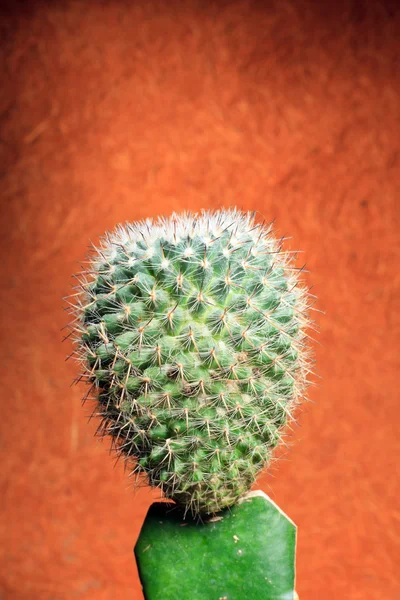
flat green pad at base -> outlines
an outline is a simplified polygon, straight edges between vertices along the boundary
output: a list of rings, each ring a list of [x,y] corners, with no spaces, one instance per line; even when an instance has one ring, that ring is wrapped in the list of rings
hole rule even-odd
[[[187,516],[184,520],[182,511],[174,505],[165,502],[152,504],[147,515],[134,551],[146,600],[295,600],[295,572],[296,526],[265,493],[258,491],[247,494],[240,503],[203,522],[196,521]]]

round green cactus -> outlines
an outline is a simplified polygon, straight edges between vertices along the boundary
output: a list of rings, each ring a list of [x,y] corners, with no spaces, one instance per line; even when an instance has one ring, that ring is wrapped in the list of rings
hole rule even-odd
[[[115,450],[126,459],[133,472],[146,475],[149,485],[159,486],[166,496],[189,509],[194,514],[214,513],[235,503],[251,486],[260,470],[267,464],[286,424],[305,389],[310,365],[305,329],[308,325],[309,293],[299,283],[299,271],[294,267],[291,255],[281,249],[281,242],[274,239],[271,225],[255,224],[255,214],[231,209],[212,212],[174,214],[169,218],[150,219],[122,226],[106,236],[90,258],[89,267],[81,274],[74,309],[76,316],[72,326],[87,380],[98,403],[95,413],[101,417],[100,435],[111,435]]]

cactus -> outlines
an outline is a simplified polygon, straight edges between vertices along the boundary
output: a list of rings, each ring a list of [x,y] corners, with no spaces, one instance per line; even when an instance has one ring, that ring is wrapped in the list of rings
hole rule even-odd
[[[304,393],[310,368],[306,329],[311,295],[301,284],[291,253],[282,250],[282,240],[275,239],[271,224],[255,223],[255,214],[232,209],[175,214],[168,218],[149,219],[117,227],[114,232],[105,236],[80,275],[73,308],[75,318],[72,325],[78,356],[84,366],[82,377],[90,384],[89,393],[98,402],[94,413],[102,419],[97,433],[112,437],[112,446],[134,473],[146,476],[146,481],[194,515],[213,514],[236,503],[250,488],[261,470],[271,459],[273,449],[282,440],[282,431]]]
[[[166,502],[153,503],[148,512],[134,550],[144,595],[147,600],[239,600],[294,600],[298,598],[295,592],[295,556],[297,533],[296,525],[261,491],[251,491],[240,499],[237,504],[213,517],[199,523],[189,515],[183,518],[182,511]]]

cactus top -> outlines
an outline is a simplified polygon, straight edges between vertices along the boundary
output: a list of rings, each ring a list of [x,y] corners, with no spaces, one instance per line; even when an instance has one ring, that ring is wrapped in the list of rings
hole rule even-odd
[[[309,364],[305,329],[308,324],[309,293],[299,284],[299,274],[289,253],[282,251],[281,244],[273,235],[271,225],[256,224],[254,214],[230,209],[211,212],[174,214],[168,218],[149,219],[119,227],[105,237],[90,259],[89,268],[81,273],[73,327],[79,355],[98,404],[95,412],[102,418],[99,433],[112,436],[114,449],[124,457],[134,472],[146,475],[149,485],[160,487],[167,497],[183,505],[194,514],[213,513],[233,504],[249,489],[261,469],[266,465],[286,423],[305,388]]]

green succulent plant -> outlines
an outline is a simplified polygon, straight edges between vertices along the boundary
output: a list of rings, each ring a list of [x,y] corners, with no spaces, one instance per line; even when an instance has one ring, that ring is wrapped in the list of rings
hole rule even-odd
[[[194,515],[215,513],[236,503],[250,488],[258,474],[269,461],[274,448],[282,438],[282,430],[305,391],[310,364],[306,330],[309,325],[310,294],[303,286],[292,255],[282,249],[282,240],[275,239],[271,224],[255,223],[255,214],[232,209],[214,211],[188,212],[118,226],[113,233],[107,234],[89,258],[89,265],[80,275],[73,309],[75,316],[72,326],[78,356],[84,367],[82,377],[90,383],[88,395],[97,399],[95,414],[101,418],[98,434],[112,437],[112,446],[134,474],[145,475],[150,486],[158,486],[167,497],[182,505]]]

